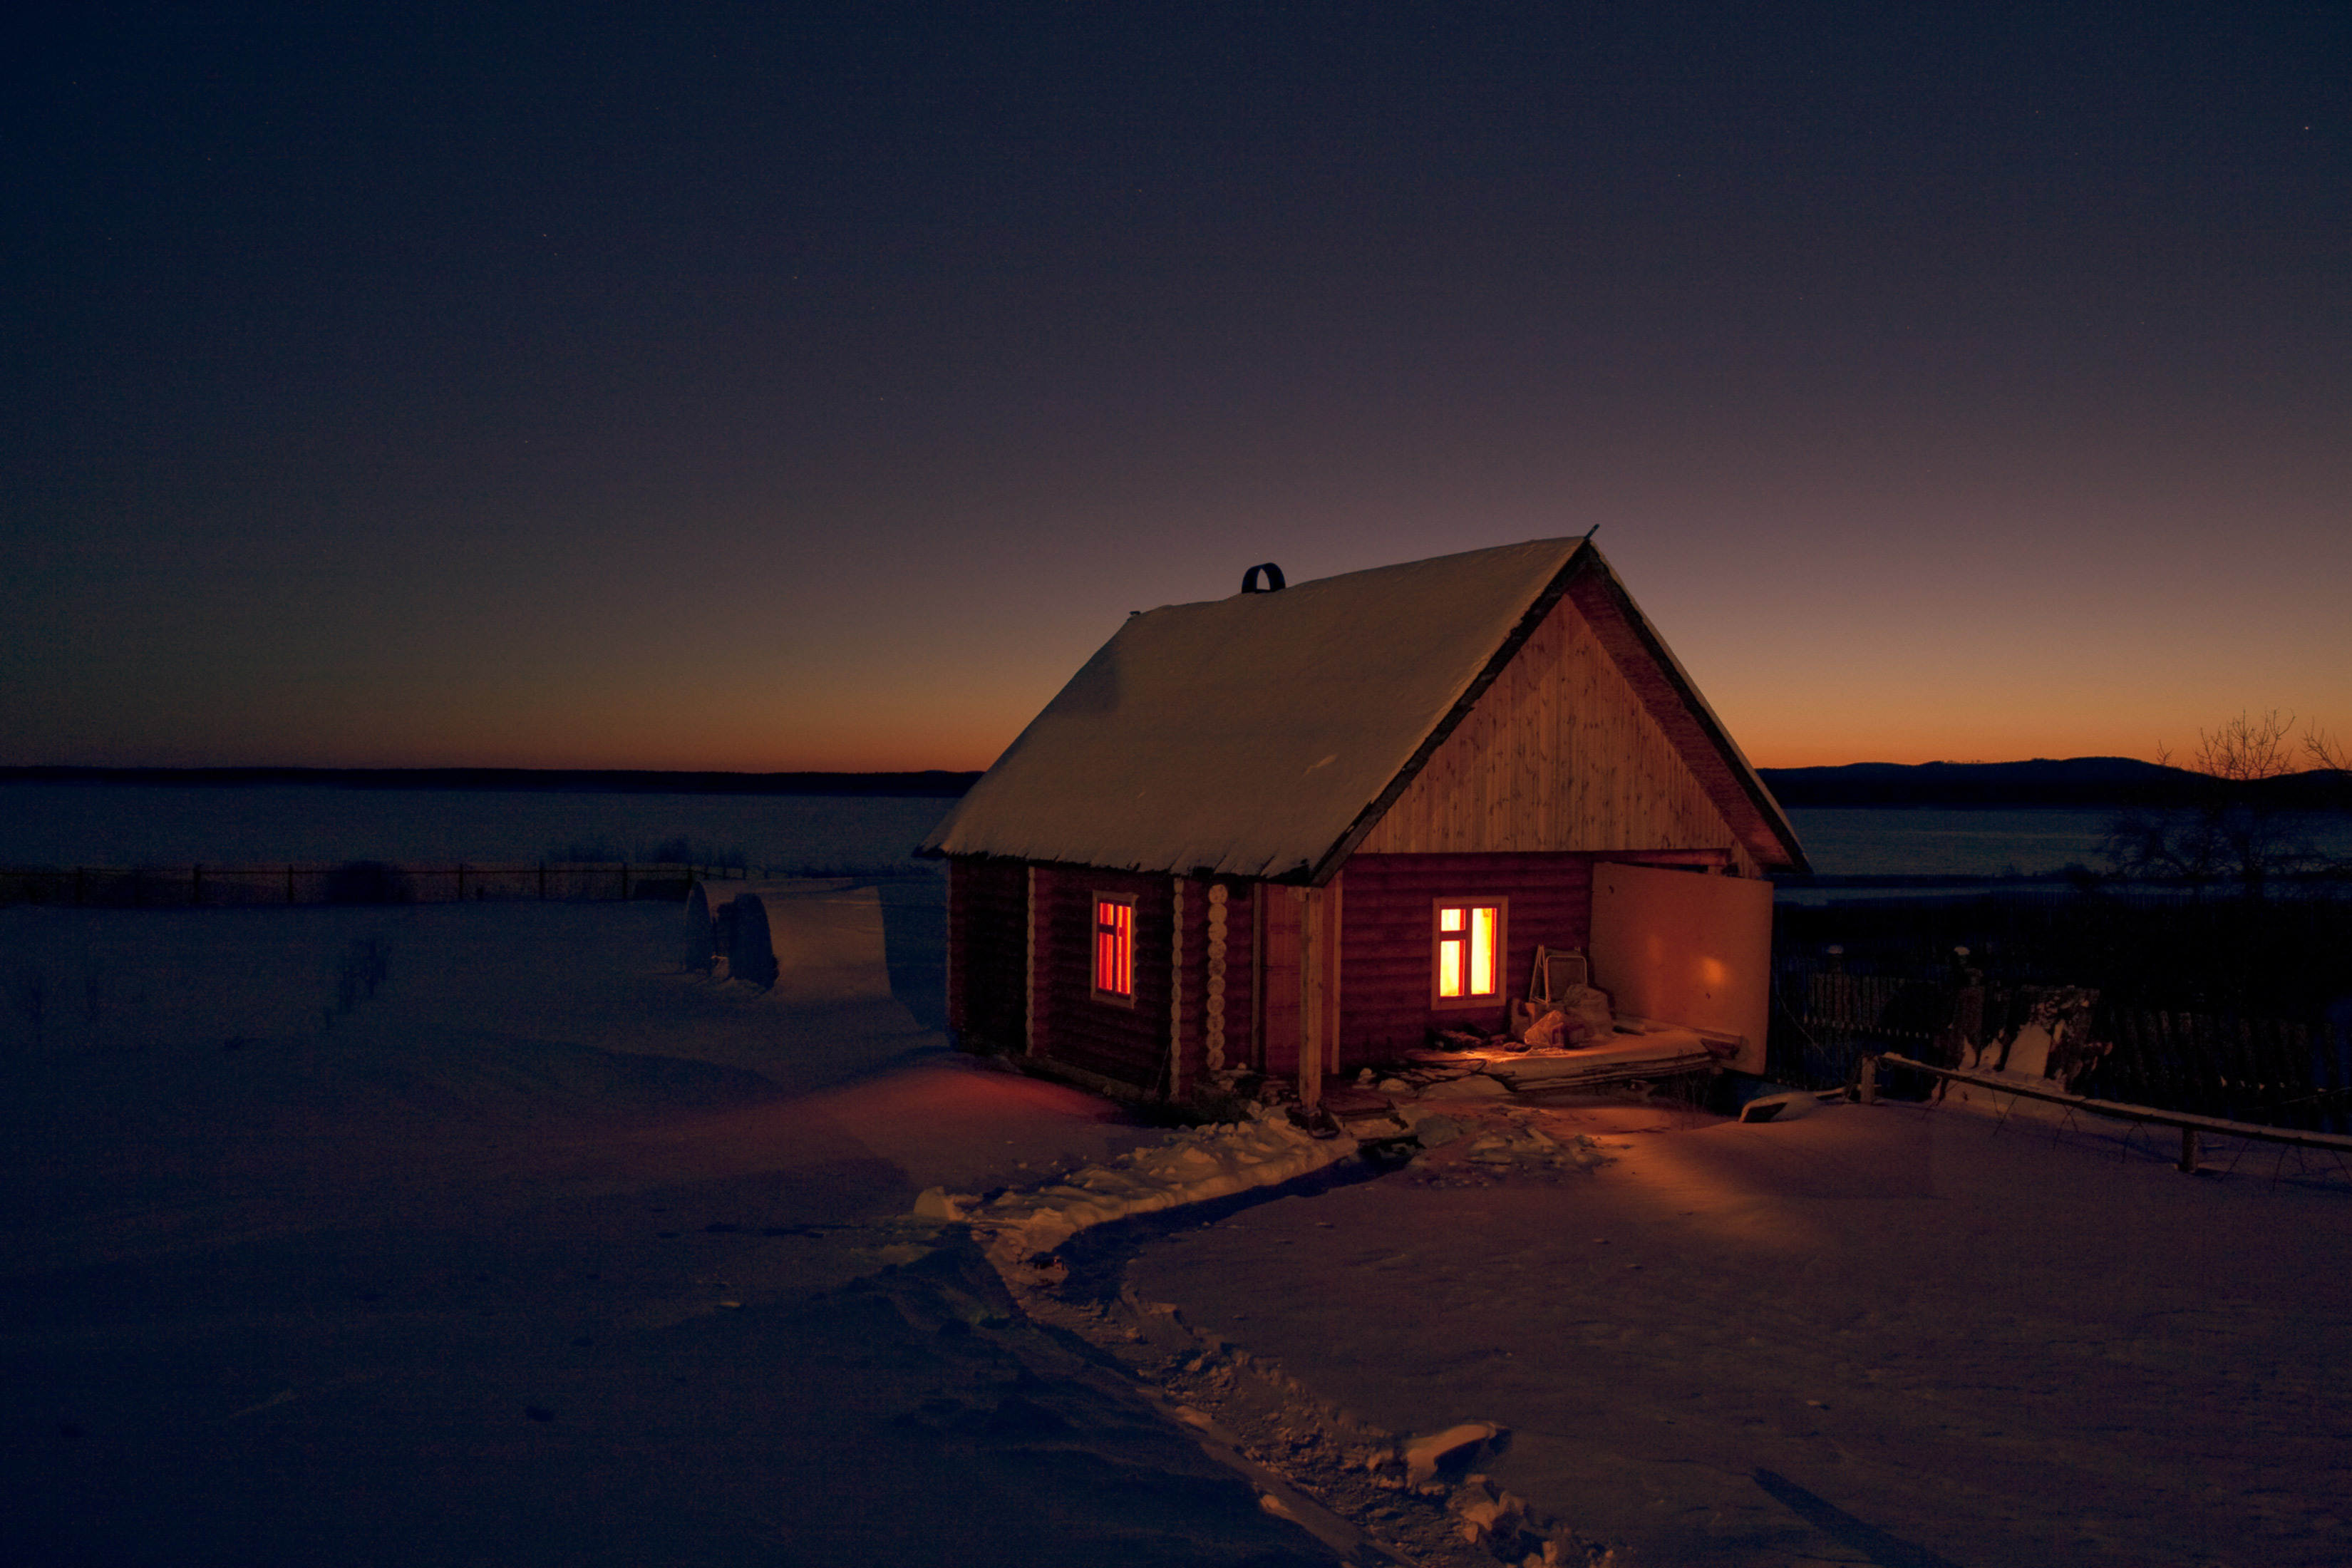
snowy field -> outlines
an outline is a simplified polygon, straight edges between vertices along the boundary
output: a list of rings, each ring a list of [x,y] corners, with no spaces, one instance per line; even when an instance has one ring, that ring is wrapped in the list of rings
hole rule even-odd
[[[929,868],[909,853],[953,803],[938,797],[675,795],[572,792],[349,789],[316,786],[204,786],[0,783],[0,865],[159,867],[189,865],[329,864],[367,859],[399,862],[698,861],[772,867],[797,872],[905,872]]]
[[[1405,1107],[1432,1148],[1387,1175],[1343,1159],[1319,1197],[1238,1192],[1234,1154],[1267,1131],[1174,1139],[1086,1094],[977,1067],[945,1048],[937,879],[808,879],[773,904],[788,962],[769,994],[679,971],[675,908],[619,903],[147,910],[0,908],[0,1225],[1,1562],[1286,1563],[1355,1560],[1486,1563],[1517,1507],[1645,1564],[2315,1564],[2351,1562],[2352,1369],[2352,1177],[2324,1159],[2216,1143],[2200,1177],[2173,1171],[2174,1147],[1946,1109],[1835,1107],[1796,1121],[1748,1126],[1638,1101],[1429,1101]],[[918,1211],[1023,1216],[1048,1202],[1129,1214],[1007,1274],[1004,1240]],[[851,802],[796,858],[911,844],[938,802]],[[1496,1436],[1422,1499],[1401,1480],[1411,1437],[1486,1424]],[[441,854],[374,818],[318,839],[319,858]],[[1217,1202],[1144,1214],[1153,1173]],[[237,857],[181,824],[142,842]],[[1263,1157],[1287,1172],[1316,1152],[1273,1137]],[[573,830],[517,816],[520,847]],[[827,811],[802,796],[726,805]],[[627,830],[689,831],[657,811]]]
[[[0,1042],[0,1209],[8,1239],[0,1299],[0,1561],[50,1563],[1304,1563],[1331,1560],[1112,1372],[1028,1323],[961,1232],[908,1217],[925,1187],[987,1188],[1104,1160],[1156,1137],[1089,1096],[969,1067],[939,1036],[937,904],[892,906],[887,888],[817,885],[776,903],[778,927],[807,961],[764,994],[675,972],[676,909],[615,904],[150,911],[0,910],[0,948],[19,982]],[[20,984],[28,970],[50,977],[37,1020]]]
[[[1754,1126],[1669,1110],[1587,1105],[1541,1115],[1553,1137],[1595,1136],[1612,1162],[1561,1181],[1498,1173],[1441,1151],[1432,1169],[1260,1208],[1140,1247],[1128,1270],[1131,1288],[1200,1330],[1246,1344],[1339,1405],[1391,1429],[1480,1419],[1509,1429],[1511,1447],[1483,1465],[1503,1487],[1652,1563],[1686,1564],[2331,1564],[2352,1561],[2351,1280],[2339,1265],[2352,1241],[2352,1185],[2320,1155],[2301,1182],[2271,1182],[2277,1152],[2242,1145],[2194,1178],[2171,1168],[2171,1148],[1943,1110],[1885,1104]]]

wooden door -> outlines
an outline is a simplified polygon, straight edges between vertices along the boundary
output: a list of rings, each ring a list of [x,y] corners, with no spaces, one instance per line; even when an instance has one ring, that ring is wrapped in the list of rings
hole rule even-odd
[[[1257,1031],[1263,1055],[1259,1066],[1267,1076],[1294,1076],[1298,1067],[1301,1033],[1301,919],[1303,905],[1297,889],[1261,884],[1256,900],[1261,911],[1259,983],[1255,999]]]

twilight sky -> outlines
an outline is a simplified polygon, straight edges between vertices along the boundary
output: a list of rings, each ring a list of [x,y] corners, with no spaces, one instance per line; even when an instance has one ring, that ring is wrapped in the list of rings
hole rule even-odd
[[[1224,595],[1267,558],[1298,579],[1598,525],[1601,546],[1759,764],[2147,753],[2246,708],[2352,728],[2352,24],[2342,5],[1549,6],[662,5],[631,12],[402,6],[54,7],[0,34],[0,763],[513,765],[791,769],[984,766],[1130,609]]]

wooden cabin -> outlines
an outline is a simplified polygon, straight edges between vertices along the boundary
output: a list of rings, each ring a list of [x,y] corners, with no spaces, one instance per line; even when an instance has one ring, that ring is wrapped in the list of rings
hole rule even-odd
[[[1439,1027],[1502,1032],[1510,1000],[1527,995],[1538,948],[1580,951],[1621,1016],[1678,1028],[1676,1050],[1703,1038],[1715,1061],[1760,1071],[1769,982],[1771,869],[1806,865],[1784,814],[1589,538],[1517,543],[1289,585],[1255,567],[1234,597],[1134,614],[1006,751],[922,846],[950,861],[948,1002],[950,1026],[968,1048],[1024,1053],[1102,1087],[1182,1096],[1207,1075],[1242,1067],[1297,1078],[1303,1101],[1316,1103],[1324,1078],[1400,1058]],[[1628,1034],[1618,1054],[1640,1058],[1646,1036]]]

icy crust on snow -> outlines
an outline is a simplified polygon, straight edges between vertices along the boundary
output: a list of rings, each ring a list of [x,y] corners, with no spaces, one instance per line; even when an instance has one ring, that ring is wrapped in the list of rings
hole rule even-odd
[[[1401,771],[1583,542],[1561,538],[1476,551],[1135,615],[1071,680],[925,842],[924,850],[1082,863],[1120,868],[1263,876],[1288,873],[1319,861]]]
[[[1052,1251],[1085,1228],[1126,1216],[1172,1208],[1289,1180],[1323,1168],[1357,1151],[1358,1142],[1345,1135],[1317,1137],[1292,1123],[1285,1110],[1258,1106],[1249,1121],[1171,1131],[1160,1143],[1132,1150],[1108,1164],[1087,1166],[1064,1181],[1037,1189],[1007,1192],[987,1199],[931,1187],[918,1197],[913,1211],[919,1217],[968,1222],[983,1236],[992,1257],[1013,1262]]]

